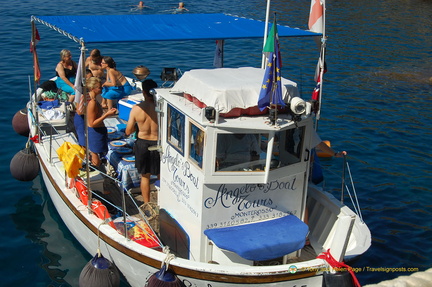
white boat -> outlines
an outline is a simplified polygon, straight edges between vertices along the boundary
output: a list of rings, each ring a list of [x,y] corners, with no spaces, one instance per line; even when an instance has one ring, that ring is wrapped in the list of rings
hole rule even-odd
[[[325,258],[316,258],[321,254],[330,254],[340,263],[365,253],[371,243],[371,235],[356,206],[355,212],[318,186],[310,182],[311,150],[311,136],[314,132],[314,117],[309,104],[299,98],[297,83],[282,78],[283,100],[289,108],[278,110],[276,114],[258,110],[257,104],[265,69],[250,67],[234,68],[198,69],[184,72],[172,85],[155,89],[160,110],[160,135],[161,169],[159,186],[151,194],[158,199],[150,210],[151,220],[138,208],[129,209],[125,201],[137,196],[133,189],[126,185],[127,180],[119,180],[118,196],[124,202],[105,202],[102,194],[104,177],[98,170],[80,174],[90,188],[89,201],[81,201],[79,192],[67,176],[64,165],[56,151],[66,142],[77,144],[76,136],[67,130],[68,109],[63,106],[56,109],[65,114],[65,118],[49,121],[37,105],[39,90],[35,93],[27,106],[31,137],[39,136],[34,145],[46,187],[59,214],[74,236],[91,255],[98,250],[120,270],[131,286],[142,286],[164,265],[186,286],[323,286],[324,274],[332,274],[339,267]],[[80,43],[84,55],[86,43],[129,41],[213,39],[258,38],[264,34],[264,22],[221,14],[177,14],[171,15],[63,16],[32,16],[32,23],[41,23]],[[239,154],[223,164],[216,159],[222,145],[221,141],[235,135],[246,135],[249,139],[259,141],[260,151],[252,162]],[[120,114],[105,121],[106,126],[120,128],[127,118],[131,103],[143,100],[138,82],[127,79],[138,87],[134,93],[120,102]],[[105,220],[98,217],[90,207],[92,197],[102,201],[108,208],[115,204],[116,211],[126,209],[122,216]],[[126,215],[129,220],[140,220],[147,239],[140,241],[123,232]],[[312,32],[278,25],[279,37],[294,36],[317,36]],[[157,33],[141,33],[144,26]]]

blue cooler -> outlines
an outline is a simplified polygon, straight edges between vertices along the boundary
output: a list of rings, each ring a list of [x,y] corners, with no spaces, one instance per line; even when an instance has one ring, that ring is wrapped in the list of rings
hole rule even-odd
[[[123,120],[128,121],[130,113],[131,110],[133,106],[141,102],[134,100],[127,99],[129,100],[123,99],[121,100],[119,100],[118,104],[119,118]]]

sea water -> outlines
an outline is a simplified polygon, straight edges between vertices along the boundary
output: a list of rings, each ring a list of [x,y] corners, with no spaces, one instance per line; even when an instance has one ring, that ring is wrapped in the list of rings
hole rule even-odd
[[[432,264],[431,231],[432,174],[431,129],[432,87],[428,80],[432,75],[430,62],[432,57],[431,17],[432,1],[422,0],[384,0],[380,1],[327,1],[327,72],[324,78],[324,98],[319,130],[321,137],[330,141],[335,150],[346,150],[363,217],[372,232],[372,246],[364,255],[349,264],[355,268],[357,276],[362,284],[374,283],[430,268]],[[80,1],[66,0],[62,1],[36,0],[10,1],[0,0],[0,81],[1,101],[0,126],[1,166],[0,251],[2,266],[0,272],[1,286],[77,286],[80,272],[91,257],[70,234],[53,207],[40,177],[31,182],[18,182],[9,173],[9,163],[14,154],[25,147],[27,138],[15,134],[10,122],[15,113],[24,107],[29,97],[28,76],[32,74],[32,56],[29,50],[31,15],[172,13],[178,2],[147,0],[144,4],[152,8],[141,10],[132,9],[139,1]],[[88,45],[88,49],[99,48],[103,54],[114,57],[120,71],[130,77],[134,67],[142,64],[150,68],[152,78],[160,83],[159,75],[163,67],[176,67],[182,70],[193,68],[212,68],[215,41],[164,42]],[[282,76],[298,81],[303,99],[309,99],[314,86],[313,75],[318,53],[314,42],[309,39],[281,39],[283,65]],[[266,1],[191,0],[184,2],[190,13],[226,13],[264,20]],[[78,44],[38,24],[41,39],[38,49],[43,81],[53,76],[60,50],[65,48],[71,50],[74,60],[78,62]],[[262,40],[226,40],[225,67],[248,66],[260,67]],[[306,29],[310,2],[305,0],[276,0],[271,3],[272,12],[276,12],[278,23]],[[339,174],[326,171],[327,185],[338,198],[340,190]],[[342,162],[339,158],[323,162],[328,168],[341,168]]]

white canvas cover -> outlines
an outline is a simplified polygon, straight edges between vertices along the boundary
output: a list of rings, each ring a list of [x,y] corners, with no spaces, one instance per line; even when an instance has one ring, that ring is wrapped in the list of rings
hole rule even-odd
[[[249,67],[243,67],[241,68],[198,69],[185,72],[171,90],[172,93],[187,93],[209,106],[213,107],[221,113],[226,113],[235,108],[241,108],[246,109],[257,105],[265,70],[264,69]],[[282,92],[284,101],[288,102],[290,97],[300,96],[295,82],[282,78]]]

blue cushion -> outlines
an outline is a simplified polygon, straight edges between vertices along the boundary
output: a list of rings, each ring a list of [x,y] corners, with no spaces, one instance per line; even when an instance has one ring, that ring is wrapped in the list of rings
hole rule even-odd
[[[229,227],[223,228],[208,229],[203,232],[219,248],[234,252],[245,259],[257,261],[266,260],[277,258],[303,248],[308,232],[308,226],[294,215],[289,215],[284,217],[267,221]]]

